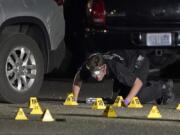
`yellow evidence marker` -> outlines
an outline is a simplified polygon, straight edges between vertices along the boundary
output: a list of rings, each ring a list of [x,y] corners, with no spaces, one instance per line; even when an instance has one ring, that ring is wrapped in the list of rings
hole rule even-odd
[[[34,105],[35,107],[38,102],[36,97],[31,97],[29,103],[29,108],[32,109],[34,108]]]
[[[112,106],[107,106],[103,113],[104,116],[111,118],[116,118],[117,117],[117,113],[116,112],[113,108]]]
[[[92,108],[93,109],[101,110],[102,109],[106,109],[106,107],[102,99],[103,98],[96,98],[96,101],[93,103]]]
[[[79,104],[75,101],[74,101],[73,97],[73,93],[70,93],[67,97],[64,103],[64,105],[71,106],[77,106]]]
[[[43,116],[42,121],[43,122],[51,122],[55,121],[50,112],[47,108]]]
[[[176,108],[176,110],[180,110],[180,103]]]
[[[113,105],[113,107],[122,107],[123,96],[122,98],[122,96],[118,96],[115,101]]]
[[[128,104],[128,108],[143,108],[143,106],[140,102],[138,98],[139,97],[133,97],[133,98],[129,105]]]
[[[150,118],[154,119],[157,118],[161,118],[162,117],[157,107],[158,106],[153,106],[147,117]]]
[[[43,113],[43,112],[39,104],[40,103],[36,103],[36,105],[35,105],[30,113],[32,115],[42,115]]]
[[[25,114],[22,108],[19,108],[19,109],[15,118],[15,120],[28,120],[28,119]]]

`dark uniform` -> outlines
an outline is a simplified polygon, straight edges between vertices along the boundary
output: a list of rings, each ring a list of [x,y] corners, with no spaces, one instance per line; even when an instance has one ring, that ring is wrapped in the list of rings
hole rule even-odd
[[[142,103],[146,103],[153,100],[161,98],[162,94],[162,86],[160,82],[147,82],[147,78],[149,69],[149,62],[148,60],[143,54],[141,55],[136,52],[130,50],[128,51],[120,51],[110,52],[103,54],[103,57],[107,66],[107,73],[105,77],[105,78],[109,78],[113,79],[114,83],[113,86],[113,92],[119,92],[119,95],[121,95],[125,98],[127,96],[137,77],[143,82],[143,86],[137,95]],[[91,77],[91,73],[90,72],[86,67],[86,61],[79,70],[80,70],[80,77],[82,81],[86,81]],[[141,58],[139,59],[140,55],[141,56]]]

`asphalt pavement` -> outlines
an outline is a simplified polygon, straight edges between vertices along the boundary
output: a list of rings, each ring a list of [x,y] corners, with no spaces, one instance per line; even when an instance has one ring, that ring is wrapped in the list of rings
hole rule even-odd
[[[180,135],[180,111],[176,110],[177,105],[180,103],[180,92],[178,89],[180,88],[180,84],[176,82],[175,88],[176,96],[176,100],[173,104],[169,105],[165,105],[157,106],[163,118],[157,119],[147,119],[147,116],[153,105],[151,104],[147,104],[141,109],[119,108],[114,108],[117,113],[117,118],[107,118],[102,115],[103,110],[92,110],[90,105],[85,103],[85,99],[88,97],[107,97],[111,95],[112,84],[110,80],[100,83],[89,82],[84,84],[81,91],[79,101],[79,106],[73,107],[64,106],[63,103],[67,95],[71,90],[72,80],[70,79],[68,80],[46,80],[44,83],[40,93],[38,97],[39,102],[43,110],[49,109],[52,115],[56,121],[47,123],[41,122],[42,116],[34,116],[30,115],[30,110],[27,103],[25,104],[14,104],[0,103],[0,134],[23,134],[21,135],[30,134],[36,134],[49,135],[60,134],[64,135],[68,134],[79,135],[90,135],[94,134],[117,135],[124,134],[131,135],[145,135],[154,135],[158,134],[167,135]],[[22,107],[29,120],[27,121],[15,121],[14,119],[17,111],[19,107]]]

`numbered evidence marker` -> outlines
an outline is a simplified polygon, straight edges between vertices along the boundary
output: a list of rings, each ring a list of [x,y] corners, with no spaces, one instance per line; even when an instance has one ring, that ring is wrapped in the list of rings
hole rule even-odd
[[[70,93],[67,97],[64,103],[64,105],[71,106],[77,106],[78,104],[75,100],[74,102],[73,93]]]
[[[180,110],[180,103],[176,108],[176,110]]]
[[[101,109],[105,109],[106,107],[102,99],[103,98],[96,98],[96,101],[93,103],[92,108],[93,109],[97,109],[97,110]]]
[[[42,121],[45,122],[51,122],[55,121],[50,112],[47,108],[43,116]]]
[[[38,102],[36,97],[31,97],[29,103],[29,108],[32,109],[34,108],[34,105],[35,107]]]
[[[42,115],[43,113],[43,112],[39,104],[40,103],[36,103],[33,108],[31,112],[29,113],[32,115]]]
[[[16,115],[15,120],[28,120],[28,119],[25,114],[22,108],[19,108],[19,109]]]
[[[103,116],[110,118],[116,118],[117,116],[117,114],[115,110],[114,110],[112,106],[107,106],[103,113]]]
[[[143,106],[140,102],[138,98],[139,97],[133,97],[133,98],[129,105],[128,104],[128,108],[142,108]]]
[[[122,96],[118,96],[115,101],[113,105],[113,107],[122,107],[123,96],[122,98]]]
[[[161,118],[162,117],[157,107],[158,106],[153,106],[147,117],[150,118]]]

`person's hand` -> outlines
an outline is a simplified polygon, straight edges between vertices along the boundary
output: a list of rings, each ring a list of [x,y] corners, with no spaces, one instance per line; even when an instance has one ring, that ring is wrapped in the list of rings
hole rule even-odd
[[[126,99],[122,101],[122,106],[124,107],[128,107],[128,106],[130,102],[130,101]]]
[[[77,103],[77,97],[76,99],[73,95],[72,97],[72,101]]]

